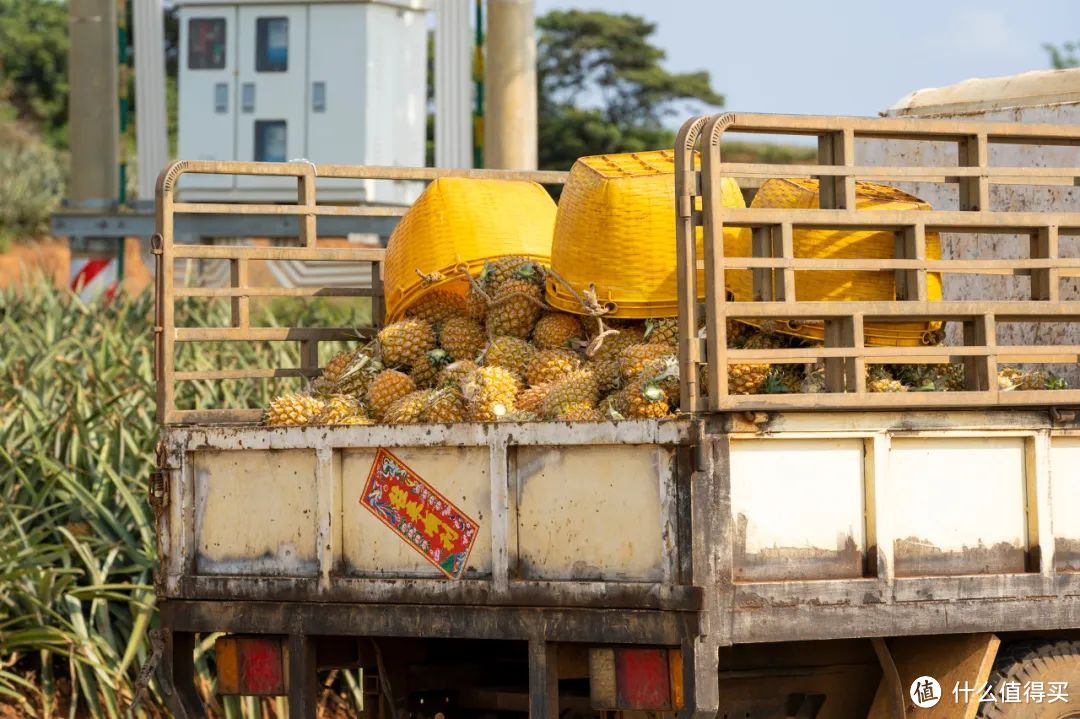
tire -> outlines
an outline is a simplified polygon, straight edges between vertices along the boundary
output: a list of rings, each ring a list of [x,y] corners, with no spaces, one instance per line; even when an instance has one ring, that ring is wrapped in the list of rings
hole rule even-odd
[[[1080,719],[1080,641],[1025,640],[1004,645],[999,652],[988,680],[998,701],[982,703],[977,716],[986,719]],[[1067,702],[1043,703],[1024,703],[1022,694],[1020,703],[1001,703],[1002,686],[1006,682],[1017,682],[1022,686],[1029,682],[1043,682],[1045,688],[1052,682],[1067,682]]]

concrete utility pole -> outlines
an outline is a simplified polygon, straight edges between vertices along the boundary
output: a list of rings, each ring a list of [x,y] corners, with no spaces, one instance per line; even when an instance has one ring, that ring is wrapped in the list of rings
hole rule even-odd
[[[157,176],[169,161],[166,106],[166,85],[163,10],[160,0],[136,0],[133,7],[135,60],[136,126],[137,196],[140,204],[153,204]]]
[[[110,207],[116,202],[119,192],[119,162],[118,139],[119,135],[117,13],[117,0],[69,0],[70,35],[69,50],[69,117],[70,177],[68,188],[68,201],[72,206],[88,208]]]
[[[529,170],[537,168],[537,90],[535,20],[535,9],[533,0],[488,0],[485,74],[484,163],[487,168]]]
[[[473,159],[472,71],[473,51],[470,21],[470,0],[439,0],[436,5],[435,56],[435,163],[436,167],[467,168],[472,167]]]

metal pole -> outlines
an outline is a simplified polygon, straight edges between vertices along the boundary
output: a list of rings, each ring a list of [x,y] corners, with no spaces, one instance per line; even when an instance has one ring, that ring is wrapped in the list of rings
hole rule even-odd
[[[537,169],[537,93],[535,13],[533,0],[488,0],[487,37],[487,56],[485,64],[485,110],[484,151],[485,167],[525,170]]]

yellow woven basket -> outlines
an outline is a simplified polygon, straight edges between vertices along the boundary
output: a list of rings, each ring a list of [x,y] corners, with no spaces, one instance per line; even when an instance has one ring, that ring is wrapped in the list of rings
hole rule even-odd
[[[804,271],[795,273],[796,299],[803,301],[895,300],[895,275],[891,272],[853,271]],[[886,231],[797,230],[793,236],[795,256],[801,258],[891,258],[895,256],[894,233]],[[750,205],[754,208],[818,208],[818,181],[806,179],[770,179],[761,186]],[[941,328],[939,322],[908,323],[866,323],[865,342],[873,346],[916,346],[930,342],[931,333]],[[860,210],[930,210],[930,204],[893,187],[867,182],[856,182],[856,207]],[[752,300],[751,272],[728,273],[727,287],[737,301]],[[822,322],[810,322],[793,327],[781,324],[777,331],[813,340],[822,340],[824,335]],[[939,273],[927,273],[927,296],[932,301],[939,301],[943,293]],[[940,236],[936,233],[926,233],[926,254],[928,259],[941,259]],[[729,256],[752,256],[749,237],[744,244],[726,247]]]
[[[673,151],[664,150],[580,158],[573,166],[559,202],[552,248],[552,268],[566,284],[553,277],[547,283],[547,301],[554,307],[567,312],[583,314],[581,302],[576,295],[595,283],[599,302],[615,306],[608,316],[628,318],[676,317],[678,309]],[[730,207],[746,207],[737,183],[726,177],[723,186],[723,203]],[[725,244],[744,240],[749,247],[750,231],[732,228],[724,231]],[[698,257],[703,256],[699,236]],[[704,287],[699,271],[699,287]]]
[[[455,178],[440,178],[431,183],[402,218],[389,239],[384,269],[387,321],[395,321],[425,293],[437,287],[465,294],[469,284],[461,271],[465,267],[474,276],[479,275],[488,259],[517,254],[549,265],[556,205],[540,184],[519,181]],[[417,270],[429,277],[427,282],[418,275]]]

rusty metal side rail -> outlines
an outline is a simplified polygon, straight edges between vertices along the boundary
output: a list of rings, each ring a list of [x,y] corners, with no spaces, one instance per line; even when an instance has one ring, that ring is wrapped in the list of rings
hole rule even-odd
[[[277,163],[178,161],[165,168],[157,179],[156,234],[152,241],[156,260],[155,374],[157,382],[157,419],[162,424],[256,422],[261,418],[262,410],[219,408],[179,410],[175,401],[176,382],[262,379],[292,377],[314,377],[320,375],[319,342],[371,338],[383,315],[382,264],[385,252],[382,248],[330,248],[317,246],[317,224],[320,217],[360,216],[399,217],[408,208],[394,205],[360,205],[320,204],[316,180],[327,178],[343,180],[429,181],[444,177],[526,180],[550,185],[563,183],[567,173],[368,166],[318,165],[308,162]],[[345,328],[260,327],[251,325],[250,302],[251,297],[371,297],[373,327]],[[297,245],[293,246],[224,246],[175,243],[175,217],[182,214],[249,216],[298,216]],[[187,371],[177,371],[175,365],[177,343],[215,341],[253,342],[258,341],[299,342],[301,366]],[[297,190],[295,203],[219,203],[180,202],[175,199],[179,180],[184,174],[255,175],[294,178]],[[367,286],[283,288],[252,285],[249,275],[251,261],[290,260],[363,263],[371,266],[371,281]],[[176,327],[175,300],[186,298],[229,298],[231,306],[229,327]],[[177,287],[173,262],[178,259],[199,259],[228,261],[230,270],[230,286],[217,288]]]
[[[1080,302],[1060,300],[1060,279],[1080,275],[1080,261],[1059,257],[1059,236],[1080,234],[1080,212],[990,212],[990,184],[1075,184],[1080,181],[1080,167],[1005,167],[990,164],[990,148],[998,143],[1080,147],[1080,128],[1069,126],[728,113],[694,118],[683,125],[676,140],[676,205],[683,410],[694,413],[720,410],[788,409],[1040,406],[1080,403],[1080,390],[998,391],[998,362],[1078,362],[1080,346],[997,347],[996,324],[1010,320],[1080,322]],[[892,271],[896,279],[895,301],[802,302],[795,294],[795,272],[819,270]],[[728,369],[735,362],[787,363],[824,362],[825,394],[734,395],[728,392]],[[722,177],[776,178],[795,176],[819,180],[819,209],[738,209],[723,207],[720,188]],[[856,211],[856,180],[945,182],[959,185],[959,211]],[[795,257],[795,229],[891,230],[896,237],[894,259],[815,259]],[[866,378],[867,363],[962,362],[965,392],[868,393]],[[816,136],[819,165],[778,165],[723,162],[720,142],[725,132]],[[786,350],[729,350],[726,321],[731,318],[770,319],[779,322],[824,321],[825,346]],[[928,272],[1030,276],[1030,300],[1017,301],[928,302]],[[926,233],[942,231],[960,234],[1016,234],[1030,237],[1030,259],[931,260],[926,257]],[[925,320],[962,322],[964,346],[871,349],[864,346],[864,322]],[[957,167],[925,166],[884,167],[856,164],[856,141],[927,141],[956,144]],[[752,229],[752,257],[725,257],[722,232],[725,225]],[[752,272],[754,301],[730,301],[722,279],[729,270]],[[695,234],[703,233],[703,258],[696,255]],[[707,364],[706,387],[700,385],[697,369]],[[699,294],[698,276],[703,269],[705,286]],[[705,337],[697,337],[703,319]]]

